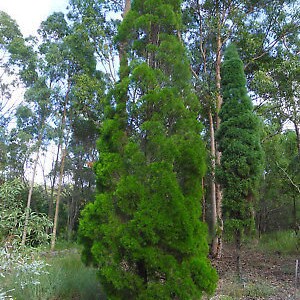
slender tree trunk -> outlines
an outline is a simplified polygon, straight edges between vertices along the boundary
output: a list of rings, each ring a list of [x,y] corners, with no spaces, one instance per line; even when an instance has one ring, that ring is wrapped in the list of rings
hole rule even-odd
[[[51,251],[54,251],[55,247],[57,231],[58,220],[59,216],[59,209],[61,193],[62,185],[64,171],[65,159],[66,155],[66,151],[65,147],[62,151],[61,157],[60,168],[60,173],[58,189],[56,201],[56,205],[54,219],[53,229],[51,241]]]
[[[221,91],[221,64],[222,50],[221,31],[221,27],[220,20],[218,20],[217,37],[216,61],[216,65],[215,69],[216,73],[216,87],[217,93],[216,106],[217,110],[216,117],[216,130],[218,130],[220,126],[221,121],[219,117],[219,113],[223,102]],[[223,227],[222,204],[222,192],[220,184],[216,183],[216,202],[217,224],[217,250],[215,254],[217,258],[221,258],[222,254],[222,243]],[[217,143],[216,145],[216,151],[215,156],[216,162],[216,166],[220,166],[221,162],[221,153],[217,149]],[[219,4],[217,0],[217,7]]]
[[[294,230],[296,234],[297,236],[300,228],[300,224],[298,224],[297,215],[297,198],[295,194],[293,197],[293,221],[294,225],[293,223]]]
[[[213,118],[212,113],[210,108],[209,113],[209,117],[210,135],[211,139],[210,143],[211,163],[211,202],[212,224],[213,236],[211,248],[211,253],[213,257],[216,257],[218,253],[218,247],[217,226],[217,216],[216,189],[216,180],[215,176],[216,166],[216,158],[215,139],[215,135]]]
[[[146,286],[148,283],[148,278],[147,269],[145,263],[145,261],[143,260],[141,260],[137,262],[137,267],[138,273],[140,278],[143,278],[143,281]]]
[[[242,273],[241,266],[241,231],[240,229],[236,229],[235,235],[236,249],[236,270],[238,278],[241,279],[241,271]]]
[[[295,121],[294,123],[295,130],[296,134],[297,144],[298,154],[300,158],[300,128],[299,130],[300,125],[298,125]]]
[[[48,203],[50,203],[51,199],[51,195],[49,195],[49,191],[48,189],[47,182],[46,178],[45,171],[44,167],[42,167],[43,179],[44,185],[44,189]],[[45,231],[47,236],[49,233],[50,227],[48,226],[47,225]],[[48,215],[48,220],[53,220],[49,218],[49,217]]]
[[[53,220],[54,210],[54,204],[53,206],[54,200],[54,194],[55,186],[57,175],[57,170],[59,158],[60,151],[61,145],[59,142],[57,149],[56,158],[53,167],[52,167],[54,171],[51,186],[51,194],[49,199],[48,214],[48,219],[52,221]],[[50,233],[50,228],[47,228],[46,232],[48,233],[46,234]]]
[[[127,74],[127,67],[128,65],[126,53],[126,49],[127,43],[124,41],[122,41],[119,46],[119,52],[120,70],[120,79],[124,78]],[[131,7],[131,0],[125,0],[125,4],[123,13],[123,17],[124,19],[129,11],[130,11]]]
[[[202,222],[206,223],[206,205],[205,190],[205,185],[204,176],[202,179]]]
[[[125,0],[125,3],[123,15],[125,17],[128,12],[130,11],[131,7],[131,0]]]
[[[28,229],[29,218],[30,214],[30,210],[32,195],[34,186],[36,171],[38,163],[39,158],[39,154],[42,141],[43,131],[43,129],[42,129],[38,137],[38,141],[37,143],[38,147],[35,160],[34,162],[32,178],[30,184],[30,186],[27,200],[27,204],[25,214],[25,219],[22,237],[21,244],[21,246],[25,246],[27,233]]]
[[[77,215],[77,201],[73,199],[75,198],[73,197],[72,196],[71,203],[69,203],[68,219],[67,230],[67,237],[68,241],[71,241],[73,234],[75,222]]]
[[[59,213],[59,209],[61,193],[63,179],[64,171],[65,160],[67,152],[66,146],[64,149],[62,149],[60,167],[60,175],[59,179],[58,190],[56,200],[56,205],[54,219],[53,230],[51,240],[51,251],[54,251],[56,240],[58,221]],[[66,126],[67,111],[67,107],[70,89],[71,89],[71,83],[69,80],[68,87],[65,98],[63,114],[61,124],[61,130],[60,145],[61,149],[62,147],[63,143],[62,136],[64,133]]]
[[[223,101],[221,93],[221,64],[222,48],[222,44],[220,34],[220,27],[219,30],[217,38],[217,44],[216,63],[215,69],[216,73],[216,81],[217,99],[216,104],[217,109],[216,122],[216,128],[219,129],[221,120],[220,121],[219,114]]]
[[[217,197],[216,172],[216,156],[217,158],[216,150],[215,131],[215,127],[211,104],[207,104],[209,105],[208,111],[208,115],[210,132],[210,144],[211,166],[211,189],[210,193],[211,197],[211,208],[212,226],[212,230],[213,236],[211,248],[211,253],[213,257],[217,257],[221,256],[221,253],[219,245],[220,245],[220,241],[218,237],[218,230]],[[203,61],[203,70],[204,74],[207,74],[207,56],[205,45],[205,41],[203,37],[203,21],[201,15],[201,11],[202,7],[200,3],[201,2],[197,2],[197,7],[200,18],[199,34],[200,40],[200,50]],[[221,62],[221,55],[217,56],[217,62]],[[220,74],[220,69],[217,73],[217,78],[221,79]],[[217,102],[220,103],[220,101]],[[205,199],[202,200],[205,201]]]
[[[69,242],[72,238],[75,222],[77,218],[79,209],[79,205],[80,193],[78,187],[78,180],[76,181],[75,179],[74,190],[70,200],[68,204],[68,214],[67,231],[67,235]]]

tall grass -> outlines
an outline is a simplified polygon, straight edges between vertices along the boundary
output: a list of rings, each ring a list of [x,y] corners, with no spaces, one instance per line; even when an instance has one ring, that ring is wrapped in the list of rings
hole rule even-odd
[[[13,297],[16,300],[60,300],[58,299],[69,300],[73,299],[80,300],[91,300],[95,299],[100,300],[105,299],[105,297],[101,290],[101,287],[96,276],[96,270],[85,266],[81,261],[78,253],[74,253],[70,254],[64,254],[64,257],[43,258],[43,260],[36,258],[35,262],[39,261],[44,263],[43,267],[37,268],[34,270],[30,266],[27,272],[25,269],[21,272],[12,271],[0,280],[0,285],[5,291],[10,290],[9,295]]]
[[[288,231],[279,231],[271,233],[265,234],[262,237],[259,242],[259,247],[262,251],[272,253],[277,253],[287,255],[291,254],[290,255],[299,253],[300,241],[300,237],[296,235],[295,231],[290,230]]]

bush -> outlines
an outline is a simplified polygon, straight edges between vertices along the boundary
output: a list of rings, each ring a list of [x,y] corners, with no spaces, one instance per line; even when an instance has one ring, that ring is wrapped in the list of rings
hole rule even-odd
[[[4,243],[7,242],[14,246],[20,243],[23,231],[25,220],[25,214],[26,210],[23,203],[22,194],[25,188],[23,183],[20,180],[16,179],[12,181],[8,181],[0,185],[0,242]],[[30,211],[27,229],[27,244],[34,246],[44,243],[48,240],[49,236],[45,233],[47,227],[52,227],[52,222],[49,221],[46,215]]]

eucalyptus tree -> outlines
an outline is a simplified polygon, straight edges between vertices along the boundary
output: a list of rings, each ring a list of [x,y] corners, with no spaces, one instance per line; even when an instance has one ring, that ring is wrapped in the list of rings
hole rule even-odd
[[[9,45],[8,49],[10,55],[9,60],[10,66],[16,66],[19,74],[23,82],[28,89],[25,95],[27,103],[18,109],[18,120],[17,125],[19,133],[28,134],[32,136],[31,144],[36,151],[36,157],[34,161],[33,176],[30,185],[27,207],[27,215],[29,210],[34,181],[35,172],[42,144],[50,137],[46,135],[46,128],[49,124],[56,129],[55,131],[58,135],[59,152],[62,152],[59,188],[60,191],[62,182],[64,162],[67,153],[66,148],[67,140],[64,141],[63,137],[70,136],[70,122],[72,113],[71,109],[70,98],[71,90],[76,82],[83,86],[81,75],[85,75],[89,78],[95,81],[93,77],[96,64],[94,58],[94,52],[89,41],[77,31],[70,33],[73,29],[67,22],[62,13],[55,13],[42,23],[39,31],[40,37],[40,41],[34,38],[27,39],[25,40],[19,37],[12,40]],[[60,192],[58,192],[58,198],[55,218],[58,219],[58,209]],[[22,243],[25,244],[26,238],[26,223]],[[51,134],[55,141],[55,139],[53,130]],[[95,88],[93,95],[98,91]],[[35,139],[36,145],[32,143]],[[50,206],[52,203],[52,199],[50,199]],[[81,89],[77,87],[77,92]],[[53,180],[53,190],[55,183]],[[54,231],[56,231],[56,221]],[[27,156],[30,156],[27,150]],[[76,107],[74,103],[72,107]]]
[[[48,123],[51,116],[52,110],[50,99],[51,93],[45,82],[40,72],[39,59],[35,49],[37,41],[33,38],[25,39],[19,37],[12,40],[8,48],[10,56],[9,60],[9,64],[12,68],[16,67],[20,78],[27,90],[24,96],[26,102],[20,105],[16,112],[16,128],[11,131],[21,137],[27,137],[27,142],[23,139],[20,143],[16,144],[17,148],[26,147],[25,156],[28,159],[35,152],[36,156],[33,162],[32,178],[30,184],[25,215],[25,220],[21,245],[25,245],[30,212],[31,199],[34,185],[37,166],[43,144],[45,145],[47,139],[47,133],[49,128]],[[12,157],[11,161],[16,160],[16,156],[11,152]],[[22,167],[25,168],[25,160]]]
[[[78,225],[79,214],[84,205],[94,199],[95,193],[95,174],[93,169],[93,165],[97,158],[98,153],[96,147],[98,136],[99,138],[98,128],[95,124],[93,118],[89,119],[77,116],[72,122],[72,135],[69,147],[69,152],[66,163],[66,173],[70,173],[70,182],[71,188],[68,197],[65,198],[67,210],[67,222],[66,226],[67,230],[67,236],[69,240],[73,237]]]
[[[13,128],[6,134],[3,129],[5,136],[2,138],[4,139],[3,144],[3,153],[6,155],[2,158],[3,160],[3,180],[11,180],[18,177],[21,181],[26,182],[26,173],[25,175],[26,166],[29,162],[29,157],[31,153],[29,145],[31,136],[27,133],[17,129],[18,128]]]
[[[80,223],[80,237],[84,247],[83,255],[85,260],[94,262],[98,267],[100,280],[109,297],[116,299],[200,299],[203,292],[212,293],[216,284],[217,277],[207,258],[208,251],[206,226],[200,221],[201,207],[199,201],[202,191],[201,180],[205,171],[205,148],[200,136],[201,126],[197,119],[199,106],[190,86],[190,70],[185,48],[179,38],[181,27],[181,1],[165,1],[133,1],[130,9],[119,28],[117,42],[124,50],[121,63],[120,80],[109,95],[105,112],[105,119],[101,127],[100,138],[98,143],[99,159],[95,166],[98,193],[94,202],[87,205],[83,211]]]
[[[73,237],[73,230],[77,225],[80,208],[94,197],[95,184],[93,166],[97,156],[96,143],[99,134],[97,129],[100,125],[102,121],[104,112],[103,101],[109,89],[118,78],[117,72],[119,63],[118,59],[119,55],[119,49],[114,41],[119,20],[128,10],[130,6],[130,1],[116,1],[113,3],[110,1],[78,0],[70,2],[70,6],[68,16],[72,29],[72,35],[89,40],[96,60],[97,68],[93,74],[85,73],[76,74],[70,96],[70,110],[72,110],[71,123],[71,137],[68,152],[66,159],[66,172],[69,172],[70,176],[69,180],[73,183],[73,188],[66,200],[68,209],[67,226],[68,238]]]
[[[27,154],[28,158],[35,153],[35,157],[33,161],[32,173],[32,177],[30,182],[25,215],[25,221],[22,239],[22,246],[26,243],[27,228],[30,212],[31,201],[35,180],[36,172],[41,151],[46,148],[50,138],[50,133],[52,129],[50,122],[53,112],[51,98],[51,91],[47,85],[40,66],[41,61],[38,54],[35,49],[37,41],[33,39],[23,40],[18,39],[12,43],[9,50],[11,54],[10,63],[18,66],[19,73],[20,77],[27,89],[24,96],[25,102],[18,107],[16,115],[17,123],[16,130],[23,134],[27,134],[30,138],[30,142],[26,144],[29,151]]]
[[[9,64],[9,60],[10,56],[9,49],[11,45],[14,41],[19,39],[23,39],[22,35],[16,22],[9,15],[2,11],[0,11],[0,125],[5,126],[7,125],[12,113],[14,107],[12,104],[12,96],[13,90],[19,83],[16,70],[13,66]]]
[[[279,54],[273,65],[271,70],[263,66],[259,70],[255,75],[251,83],[251,85],[256,94],[260,96],[258,111],[267,121],[268,125],[272,125],[273,129],[270,134],[282,133],[287,128],[293,128],[296,134],[297,140],[296,148],[300,155],[300,113],[299,109],[300,105],[299,85],[300,65],[298,57],[300,49],[299,45],[299,37],[296,37],[294,41],[287,46],[287,41],[277,50]]]
[[[30,136],[30,142],[27,147],[34,149],[28,153],[30,154],[36,152],[36,156],[33,163],[32,173],[32,177],[30,184],[25,215],[25,221],[22,239],[22,245],[25,245],[30,211],[31,201],[35,180],[36,173],[41,150],[46,148],[49,141],[49,134],[53,129],[49,124],[53,112],[50,100],[51,92],[45,85],[43,81],[41,82],[37,81],[32,87],[28,89],[25,95],[28,105],[21,105],[17,111],[17,129]]]
[[[210,190],[212,229],[213,236],[211,250],[212,257],[220,257],[222,253],[222,236],[223,228],[222,205],[222,197],[221,188],[216,179],[216,168],[220,163],[221,154],[218,150],[215,134],[219,127],[220,123],[219,112],[223,101],[221,91],[221,59],[224,46],[228,40],[234,36],[238,28],[241,28],[243,24],[243,19],[247,14],[248,7],[241,1],[204,1],[197,0],[186,2],[185,11],[186,18],[185,21],[187,25],[185,35],[185,39],[192,55],[191,56],[191,65],[194,77],[193,80],[196,91],[202,106],[201,116],[206,126],[206,130],[209,137],[210,167],[210,182],[209,186]]]
[[[287,224],[293,224],[296,229],[297,217],[297,203],[299,199],[299,180],[296,175],[299,164],[300,134],[300,125],[299,78],[300,70],[299,55],[300,51],[299,34],[300,19],[299,14],[300,10],[299,1],[290,1],[275,9],[269,9],[267,16],[277,25],[273,28],[269,25],[270,31],[269,38],[264,40],[275,45],[272,50],[263,52],[263,48],[256,51],[255,59],[249,60],[246,69],[251,79],[249,86],[257,97],[257,112],[264,118],[266,126],[265,146],[268,151],[266,151],[267,170],[264,177],[261,199],[260,214],[264,209],[269,208],[264,214],[268,217],[264,224],[272,223],[271,219],[278,215],[278,223],[285,227],[280,220],[285,219]],[[254,19],[252,23],[261,33],[261,26]],[[285,195],[280,199],[276,196],[276,192]],[[294,133],[286,132],[287,128],[293,129]],[[246,38],[239,41],[240,45],[245,42]],[[269,226],[273,229],[277,227],[273,224]],[[277,151],[282,151],[279,157]],[[268,19],[263,18],[265,24]],[[295,142],[289,142],[295,138]],[[253,37],[254,42],[258,39]],[[247,54],[249,50],[244,52]]]
[[[22,35],[17,24],[7,13],[0,11],[0,128],[1,126],[0,133],[0,154],[1,152],[0,165],[1,179],[7,178],[8,170],[8,165],[7,156],[9,151],[8,144],[10,143],[9,138],[8,125],[10,121],[14,111],[14,106],[12,100],[12,94],[14,89],[19,83],[16,70],[9,64],[10,53],[9,52],[9,48],[12,42],[16,39],[22,38]]]
[[[20,103],[16,108],[14,118],[16,126],[10,131],[10,144],[13,146],[9,153],[10,161],[10,165],[21,163],[17,158],[16,152],[23,153],[24,159],[20,166],[24,173],[25,172],[26,164],[30,162],[30,158],[35,151],[40,148],[33,145],[34,143],[41,144],[41,139],[36,139],[38,135],[36,135],[39,129],[36,125],[41,125],[38,119],[47,119],[47,112],[42,108],[45,104],[39,103],[38,96],[37,94],[34,98],[36,99],[29,99],[33,94],[35,89],[36,93],[40,88],[41,82],[38,83],[38,75],[37,56],[34,49],[35,44],[35,40],[31,38],[25,39],[19,37],[11,41],[8,49],[10,56],[8,63],[11,69],[16,69],[14,76],[18,77],[21,83],[22,89],[33,89],[26,95],[19,95],[20,99],[18,99]],[[41,99],[41,101],[47,102],[47,99]],[[40,129],[42,133],[44,127],[43,126]],[[22,104],[24,99],[25,99],[26,104]],[[25,176],[20,177],[25,181]],[[32,113],[32,109],[37,111]],[[20,147],[20,151],[16,150]],[[34,166],[38,163],[34,162]],[[38,159],[37,155],[36,162]]]
[[[269,4],[271,5],[259,19],[255,14],[251,20],[251,28],[245,34],[237,39],[240,49],[249,38],[254,46],[252,51],[248,48],[243,50],[243,59],[246,63],[245,71],[249,79],[249,87],[255,94],[257,98],[258,110],[266,119],[270,123],[271,119],[277,119],[279,125],[278,130],[283,130],[288,122],[292,124],[298,137],[298,152],[299,150],[299,65],[299,57],[300,45],[299,41],[300,11],[300,5],[299,1],[281,1],[278,6],[276,1]],[[265,34],[265,28],[268,28],[268,35]]]
[[[105,0],[100,1],[96,0],[71,0],[70,3],[71,8],[68,15],[69,19],[73,22],[77,31],[89,38],[93,46],[95,57],[97,60],[98,67],[105,73],[110,83],[116,82],[118,76],[117,72],[118,62],[118,52],[114,40],[114,36],[116,35],[118,22],[115,18],[120,17],[123,10],[123,1],[109,1]]]
[[[222,154],[220,168],[218,171],[218,178],[222,185],[223,189],[223,204],[227,230],[233,232],[236,241],[237,261],[237,271],[240,276],[240,252],[242,235],[247,230],[251,230],[254,226],[254,205],[258,190],[258,184],[262,175],[263,165],[263,153],[261,145],[261,122],[254,113],[251,98],[247,95],[246,82],[243,63],[240,58],[235,46],[232,44],[227,47],[224,57],[224,61],[222,65],[222,88],[223,102],[220,113],[221,121],[220,127],[217,133],[219,148]]]
[[[42,39],[42,42],[39,48],[40,53],[43,58],[43,70],[49,86],[53,92],[53,100],[57,111],[55,123],[56,122],[59,143],[58,150],[61,154],[59,176],[58,188],[54,218],[54,224],[51,242],[51,249],[54,249],[55,244],[59,212],[60,199],[64,173],[65,160],[67,153],[67,149],[70,137],[70,130],[68,127],[68,113],[70,105],[70,95],[72,86],[73,76],[78,70],[76,63],[73,59],[69,45],[67,45],[66,40],[70,33],[70,29],[63,13],[55,13],[48,17],[46,21],[43,21],[38,32]],[[86,56],[90,55],[87,51]],[[52,199],[50,199],[52,205]]]
[[[46,21],[42,22],[39,32],[42,40],[39,50],[44,60],[43,69],[53,92],[53,98],[57,113],[56,118],[56,123],[58,134],[58,148],[61,154],[58,187],[54,219],[54,225],[51,244],[51,248],[54,249],[57,230],[59,212],[60,198],[65,170],[65,164],[69,158],[70,154],[72,137],[77,120],[85,120],[89,119],[94,123],[99,123],[99,117],[97,113],[101,116],[100,105],[101,99],[105,85],[103,86],[104,79],[101,72],[96,70],[96,62],[94,54],[95,49],[87,34],[75,24],[67,22],[66,17],[61,13],[53,13]]]
[[[299,159],[297,147],[297,140],[295,131],[291,130],[286,130],[285,132],[272,135],[266,133],[263,144],[264,152],[266,153],[264,174],[260,194],[260,200],[257,206],[257,225],[259,236],[267,232],[279,230],[287,230],[294,229],[297,234],[299,224],[300,194]]]
[[[262,93],[257,93],[252,84],[253,80],[262,68],[268,75],[276,63],[280,54],[279,48],[291,35],[295,36],[299,27],[299,9],[297,10],[298,1],[226,1],[194,0],[184,2],[185,16],[185,23],[184,40],[191,52],[191,65],[194,76],[193,81],[200,101],[202,105],[201,116],[206,126],[206,131],[208,135],[210,156],[211,160],[209,172],[211,180],[210,185],[211,193],[213,238],[211,251],[213,256],[221,256],[223,223],[222,218],[222,193],[215,177],[216,165],[220,164],[221,157],[216,144],[215,135],[220,123],[219,113],[222,102],[221,87],[221,60],[223,49],[228,41],[235,41],[241,53],[245,66],[245,70],[247,77],[247,84],[251,91],[255,91],[256,95],[263,99]]]

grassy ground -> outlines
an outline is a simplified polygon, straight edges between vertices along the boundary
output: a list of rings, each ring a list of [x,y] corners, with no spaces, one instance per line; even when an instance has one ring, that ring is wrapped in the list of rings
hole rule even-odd
[[[6,274],[5,278],[0,279],[0,285],[2,288],[2,292],[7,292],[6,294],[17,300],[57,300],[61,299],[66,300],[74,299],[79,300],[91,300],[96,299],[101,300],[105,298],[100,285],[97,279],[95,269],[87,267],[81,262],[78,251],[65,251],[61,252],[57,252],[55,256],[51,255],[47,256],[44,254],[40,257],[33,257],[32,263],[27,262],[27,266],[23,267],[21,271],[14,270]],[[38,268],[34,263],[39,261],[43,263]]]

